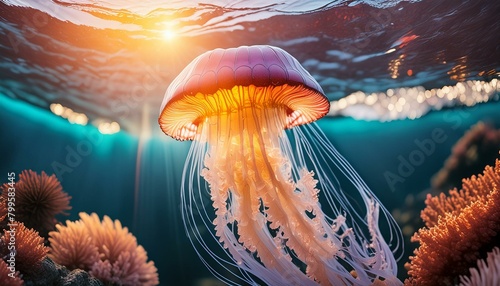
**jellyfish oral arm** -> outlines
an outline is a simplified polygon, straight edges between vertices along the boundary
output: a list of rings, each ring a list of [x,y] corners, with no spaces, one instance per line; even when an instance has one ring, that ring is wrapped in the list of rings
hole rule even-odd
[[[307,123],[301,111],[300,110],[296,110],[294,111],[288,115],[286,123],[287,127],[290,128],[301,125]]]
[[[207,152],[204,156],[203,167],[199,172],[209,185],[212,205],[215,210],[214,226],[217,239],[229,253],[237,266],[255,275],[270,285],[282,285],[285,281],[301,285],[342,285],[348,283],[362,283],[374,280],[365,273],[366,269],[377,263],[376,259],[368,254],[364,246],[356,246],[354,232],[346,225],[344,217],[340,214],[333,219],[327,218],[321,208],[318,198],[319,191],[316,187],[318,182],[313,172],[301,167],[283,150],[291,149],[284,130],[289,124],[300,118],[300,113],[290,114],[284,106],[269,106],[250,99],[257,98],[262,94],[245,94],[251,91],[259,93],[259,89],[246,90],[241,88],[237,93],[233,89],[232,99],[239,103],[237,107],[214,113],[202,120],[197,127],[197,140],[194,144],[207,144]],[[358,273],[358,278],[353,277],[351,271]],[[377,205],[373,204],[373,212],[377,211]],[[218,101],[230,101],[222,98]],[[197,190],[188,190],[190,194]],[[376,224],[376,218],[371,222]]]
[[[205,160],[205,168],[201,173],[210,185],[213,203],[216,213],[215,226],[217,235],[226,248],[231,249],[238,264],[252,265],[255,261],[248,261],[240,253],[254,253],[265,267],[280,273],[288,273],[296,277],[305,275],[292,262],[292,258],[288,250],[292,249],[297,257],[304,261],[320,261],[335,257],[336,248],[330,240],[325,238],[326,234],[321,223],[321,212],[317,199],[317,190],[311,173],[304,172],[304,181],[299,183],[303,191],[298,190],[296,183],[292,182],[290,164],[282,155],[277,145],[282,130],[278,131],[272,126],[261,126],[257,129],[246,122],[240,122],[244,126],[239,134],[234,134],[229,137],[219,134],[219,141],[210,148]],[[307,270],[310,277],[318,281],[322,279],[328,281],[325,270],[321,264],[314,264],[310,262]],[[261,110],[262,114],[255,110],[251,110],[251,116],[263,120],[255,125],[265,124],[265,118],[270,116],[269,111]],[[225,230],[234,226],[238,229],[236,234]],[[258,134],[258,130],[267,130],[265,134]],[[238,115],[234,114],[234,118],[249,118]],[[315,217],[308,217],[306,211]],[[268,136],[263,140],[262,135]],[[271,134],[276,138],[269,138]]]

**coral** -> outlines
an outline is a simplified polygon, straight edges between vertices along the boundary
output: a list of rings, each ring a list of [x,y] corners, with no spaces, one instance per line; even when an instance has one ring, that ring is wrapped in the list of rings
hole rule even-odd
[[[43,171],[40,176],[36,172],[29,170],[25,170],[20,174],[19,179],[15,185],[15,204],[16,220],[24,223],[28,228],[32,228],[38,231],[42,236],[46,237],[49,230],[52,231],[56,222],[55,216],[59,214],[67,214],[63,212],[72,209],[69,205],[70,196],[66,193],[62,191],[62,187],[55,175],[49,176]],[[2,185],[2,196],[5,201],[8,197],[8,184]]]
[[[471,268],[469,277],[465,276],[460,276],[460,286],[472,286],[493,285],[497,285],[499,281],[498,280],[500,277],[500,248],[496,247],[492,251],[488,253],[486,260],[479,260],[477,264],[477,268]]]
[[[408,285],[451,285],[457,282],[459,276],[468,273],[468,269],[476,264],[477,260],[482,258],[486,253],[498,244],[500,229],[500,160],[497,160],[494,168],[489,166],[485,168],[483,175],[464,180],[461,191],[450,191],[450,197],[441,196],[434,198],[430,197],[426,200],[429,209],[424,210],[422,217],[429,226],[422,228],[413,236],[412,240],[420,243],[420,247],[414,251],[414,256],[410,257],[411,263],[407,265],[409,277],[404,283]]]
[[[462,189],[458,191],[456,188],[450,191],[448,197],[443,193],[434,197],[428,194],[425,202],[427,206],[422,212],[421,216],[427,227],[435,226],[438,222],[438,218],[448,213],[455,215],[458,215],[462,210],[480,197],[486,197],[495,187],[500,186],[500,173],[498,170],[498,160],[495,169],[487,167],[483,175],[477,178],[474,176],[470,179],[462,181]]]
[[[49,256],[56,262],[73,269],[77,267],[87,270],[90,274],[106,283],[113,283],[121,285],[155,285],[159,284],[157,270],[152,261],[147,262],[147,254],[143,247],[137,244],[136,238],[117,220],[113,221],[106,215],[101,221],[95,213],[89,215],[85,213],[79,213],[81,220],[74,222],[67,221],[66,226],[56,225],[57,231],[49,232],[50,250]]]
[[[86,226],[83,221],[78,220],[74,222],[67,221],[65,226],[58,224],[56,227],[57,231],[51,232],[49,240],[51,244],[49,256],[55,258],[54,260],[58,263],[67,267],[70,269],[90,269],[93,264],[99,259],[99,254],[98,249],[93,242],[91,235],[88,231]]]
[[[11,271],[8,267],[7,263],[5,263],[1,258],[0,261],[0,285],[9,286],[21,286],[23,285],[23,281],[18,277],[20,273],[16,272],[11,272]]]
[[[498,151],[500,144],[500,129],[496,129],[488,124],[479,122],[470,128],[457,142],[452,149],[452,153],[446,161],[443,167],[433,178],[431,184],[435,193],[443,192],[450,189],[460,186],[462,179],[481,172],[484,166],[493,164],[495,159],[500,157]]]
[[[4,230],[4,234],[1,239],[0,251],[2,255],[8,263],[11,258],[13,252],[15,260],[15,269],[25,275],[29,275],[35,272],[39,269],[42,260],[47,256],[48,248],[44,246],[44,239],[38,235],[38,234],[35,230],[26,228],[23,223],[12,222],[10,230]]]
[[[5,219],[7,215],[7,207],[5,199],[2,197],[0,197],[0,222],[3,222]]]

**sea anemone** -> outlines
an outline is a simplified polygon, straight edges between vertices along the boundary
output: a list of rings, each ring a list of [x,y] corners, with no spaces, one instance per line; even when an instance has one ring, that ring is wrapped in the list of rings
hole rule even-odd
[[[422,213],[422,219],[426,222],[427,227],[422,228],[413,236],[412,241],[420,243],[420,247],[414,251],[414,256],[410,257],[411,263],[407,265],[409,277],[404,283],[408,285],[451,285],[457,282],[460,275],[468,274],[469,268],[474,266],[478,259],[485,257],[486,253],[498,245],[498,233],[500,233],[500,160],[497,159],[495,167],[487,166],[482,175],[472,177],[464,180],[461,191],[451,190],[450,196],[428,197],[426,201],[427,207]]]
[[[489,252],[487,258],[479,260],[477,264],[477,268],[470,268],[470,276],[460,276],[460,286],[474,286],[491,285],[495,285],[499,282],[500,276],[500,247],[494,247],[493,251]]]
[[[17,276],[19,276],[19,272],[13,272],[7,267],[9,267],[6,262],[1,259],[0,260],[0,281],[1,285],[6,286],[21,286],[23,285],[23,281]]]
[[[52,257],[58,263],[65,266],[69,269],[80,269],[89,270],[95,262],[100,259],[98,249],[94,244],[91,236],[87,229],[86,225],[80,220],[74,222],[70,221],[66,221],[66,226],[59,224],[56,225],[56,231],[50,233],[50,252],[49,257]]]
[[[14,253],[15,265],[15,269],[26,276],[35,273],[39,268],[43,259],[47,256],[48,248],[44,244],[44,239],[40,237],[37,231],[27,228],[23,223],[17,222],[10,223],[10,229],[5,229],[4,234],[1,239],[1,244],[0,248],[2,256],[8,263]]]
[[[49,232],[50,250],[49,257],[58,263],[72,269],[78,268],[89,271],[90,274],[106,283],[113,283],[121,285],[155,285],[159,284],[157,270],[152,261],[147,262],[148,257],[143,247],[137,244],[136,238],[117,220],[113,221],[106,215],[101,221],[96,213],[89,215],[85,213],[79,213],[81,220],[74,222],[67,221],[66,226],[56,225],[57,231]]]
[[[36,172],[29,170],[25,170],[20,174],[19,179],[15,185],[15,208],[16,220],[24,223],[28,228],[32,228],[38,231],[42,236],[46,237],[48,232],[52,230],[57,221],[54,217],[59,214],[66,214],[65,211],[70,210],[69,201],[71,197],[66,193],[62,191],[62,187],[55,175],[48,176],[44,171],[39,176]],[[5,201],[8,197],[8,184],[2,185],[2,196]]]

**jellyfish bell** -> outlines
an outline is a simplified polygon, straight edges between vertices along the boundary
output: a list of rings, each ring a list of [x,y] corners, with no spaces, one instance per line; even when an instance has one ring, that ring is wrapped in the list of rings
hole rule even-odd
[[[193,140],[200,121],[214,114],[235,112],[239,109],[243,109],[249,104],[259,108],[270,107],[284,108],[287,114],[285,128],[290,128],[294,126],[311,122],[325,115],[329,110],[329,102],[319,84],[314,79],[292,56],[281,49],[269,46],[252,46],[227,49],[218,49],[207,52],[193,60],[169,86],[162,104],[159,122],[161,129],[168,135],[180,140]]]
[[[240,283],[227,278],[232,276],[250,284],[265,283],[271,285],[368,285],[380,278],[388,285],[402,284],[396,277],[397,268],[393,252],[398,251],[401,234],[393,219],[349,164],[334,148],[313,121],[325,116],[329,109],[329,102],[316,80],[289,54],[280,48],[269,46],[243,46],[238,48],[212,50],[198,56],[176,77],[167,89],[161,108],[159,123],[164,133],[178,140],[193,140],[184,169],[181,195],[183,220],[191,241],[200,257],[213,274],[228,284]],[[200,230],[201,226],[214,230],[213,236],[220,244],[226,256],[211,248]],[[393,244],[391,248],[382,235],[379,226],[379,219],[383,218]],[[231,275],[219,273],[223,269]]]

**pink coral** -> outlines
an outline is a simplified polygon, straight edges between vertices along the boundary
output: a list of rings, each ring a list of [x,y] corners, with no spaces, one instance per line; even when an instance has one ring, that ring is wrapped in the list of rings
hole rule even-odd
[[[95,245],[92,238],[85,224],[79,220],[74,222],[66,221],[66,226],[57,223],[56,227],[57,231],[51,232],[49,240],[51,244],[49,257],[58,263],[65,266],[70,269],[82,269],[86,270],[90,269],[95,262],[99,260],[99,254],[98,249]]]
[[[497,285],[499,281],[498,280],[500,277],[500,247],[496,247],[490,252],[489,252],[486,259],[479,260],[476,267],[470,269],[470,276],[460,276],[460,286],[468,286],[491,285]]]
[[[89,271],[92,275],[106,283],[113,283],[121,285],[155,285],[159,284],[157,270],[152,261],[147,262],[147,254],[143,247],[137,244],[136,238],[117,220],[113,221],[106,215],[101,221],[95,212],[90,215],[80,212],[80,220],[75,222],[66,221],[66,226],[56,225],[57,231],[49,232],[51,247],[49,255],[54,261],[71,269],[78,268]]]

